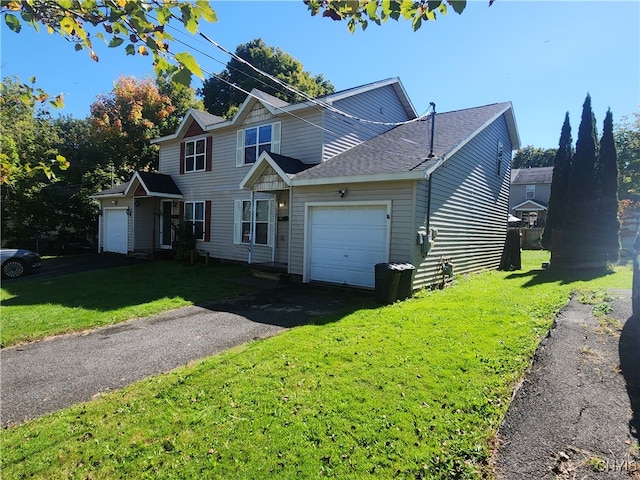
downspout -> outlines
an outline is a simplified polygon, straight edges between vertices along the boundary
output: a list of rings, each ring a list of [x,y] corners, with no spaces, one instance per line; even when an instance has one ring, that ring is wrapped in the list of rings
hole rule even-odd
[[[426,229],[427,239],[431,239],[430,226],[431,201],[432,199],[432,179],[433,171],[430,171],[428,178],[428,191],[426,219]],[[429,159],[435,158],[434,151],[434,141],[436,106],[434,102],[429,102],[432,109],[432,113],[431,117],[432,119],[430,141],[430,148]]]
[[[251,207],[250,208],[251,214],[250,231],[250,235],[248,251],[248,264],[251,265],[252,263],[253,238],[254,232],[253,233],[254,228],[254,220],[255,216],[254,207],[255,194],[254,190],[251,190],[250,195],[250,203]]]

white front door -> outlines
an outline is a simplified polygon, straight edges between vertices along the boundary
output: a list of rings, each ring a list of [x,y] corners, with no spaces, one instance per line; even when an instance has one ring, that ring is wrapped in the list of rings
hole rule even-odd
[[[128,217],[125,209],[119,208],[117,209],[104,209],[104,242],[103,251],[110,252],[128,254]]]
[[[309,254],[307,258],[308,280],[325,282],[372,288],[375,284],[375,264],[387,262],[389,254],[388,205],[355,205],[342,206],[310,206],[308,212],[307,246]]]

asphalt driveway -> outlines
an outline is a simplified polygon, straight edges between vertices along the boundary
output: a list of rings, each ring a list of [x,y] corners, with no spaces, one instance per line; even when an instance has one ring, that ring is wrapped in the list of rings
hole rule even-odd
[[[294,326],[319,321],[332,313],[350,308],[372,297],[370,293],[308,285],[285,284],[254,278],[240,278],[235,281],[253,286],[255,290],[252,294],[207,305],[181,308],[148,318],[132,320],[111,326],[80,333],[60,336],[0,350],[0,370],[1,424],[5,427],[94,398],[102,393],[121,388],[143,378],[165,372],[194,360],[203,358],[240,344],[274,335]]]

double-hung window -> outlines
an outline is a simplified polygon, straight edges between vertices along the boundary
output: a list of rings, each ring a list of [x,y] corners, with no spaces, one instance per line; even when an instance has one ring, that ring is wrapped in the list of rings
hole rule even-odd
[[[246,129],[245,131],[244,150],[244,164],[254,164],[260,153],[265,150],[271,150],[271,145],[272,127],[270,124],[259,127]]]
[[[263,151],[267,151],[275,153],[280,153],[280,121],[276,123],[253,127],[238,131],[237,142],[237,151],[236,166],[253,165]]]
[[[535,185],[526,185],[526,199],[535,199]]]
[[[237,200],[235,210],[235,227],[234,243],[262,245],[270,245],[274,226],[273,216],[275,215],[275,204],[274,200],[268,199],[256,199],[253,203],[249,200]]]
[[[186,225],[192,232],[196,240],[204,240],[205,222],[205,202],[184,202],[184,220]]]
[[[185,142],[185,172],[201,171],[205,170],[206,146],[205,138]]]

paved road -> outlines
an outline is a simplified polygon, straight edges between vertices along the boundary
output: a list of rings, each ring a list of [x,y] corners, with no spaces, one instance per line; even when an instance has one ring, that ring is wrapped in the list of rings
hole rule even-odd
[[[1,424],[5,427],[81,402],[87,401],[104,392],[121,388],[145,377],[165,372],[194,360],[208,356],[242,343],[275,335],[290,327],[306,323],[335,311],[347,308],[357,295],[362,300],[364,293],[356,292],[336,294],[336,289],[305,285],[287,285],[265,280],[248,278],[237,280],[257,288],[254,294],[205,306],[186,307],[145,319],[134,320],[78,334],[66,335],[0,350],[0,370]]]

